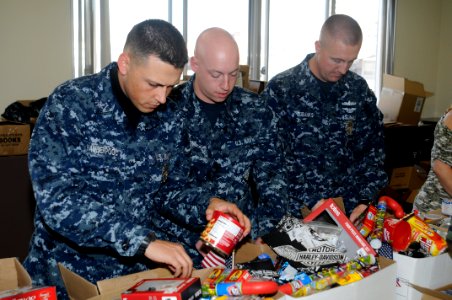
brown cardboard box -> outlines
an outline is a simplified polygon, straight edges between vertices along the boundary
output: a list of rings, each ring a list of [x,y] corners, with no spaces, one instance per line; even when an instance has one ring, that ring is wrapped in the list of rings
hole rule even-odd
[[[70,299],[76,300],[95,299],[114,299],[120,295],[124,291],[138,283],[140,281],[144,279],[171,277],[171,273],[168,269],[160,268],[141,272],[119,277],[99,281],[94,285],[82,277],[66,268],[63,265],[59,264],[60,272]]]
[[[414,189],[413,191],[412,189],[408,197],[405,202],[408,203],[412,203],[410,204],[414,203],[414,201],[416,197],[420,190],[421,189]]]
[[[417,166],[412,166],[408,167],[393,168],[390,181],[389,186],[394,189],[403,189],[416,190],[421,188],[426,179],[427,175],[424,169]]]
[[[54,286],[38,287],[32,286],[31,278],[25,269],[16,258],[2,258],[0,261],[0,299],[41,299],[56,300],[56,289]]]
[[[448,295],[440,291],[451,290],[452,290],[452,283],[448,285],[444,286],[437,289],[429,289],[416,286],[414,286],[414,288],[423,293],[422,298],[422,300],[452,300],[452,295]]]
[[[0,156],[19,155],[27,154],[30,140],[30,125],[28,124],[19,123],[8,121],[0,121]]]
[[[383,79],[383,84],[378,105],[384,116],[384,122],[387,123],[400,122],[400,123],[417,125],[419,123],[422,111],[426,98],[432,96],[433,93],[424,90],[424,87],[422,83],[387,74],[384,74]]]
[[[144,279],[163,278],[167,278],[172,277],[172,273],[167,268],[159,268],[118,277],[99,281],[94,285],[82,277],[66,268],[61,264],[59,264],[60,272],[68,294],[71,300],[107,300],[120,299],[120,294]],[[256,258],[260,254],[265,253],[269,254],[272,259],[276,259],[276,254],[266,245],[257,245],[248,243],[241,246],[239,250],[235,254],[234,261],[238,263],[249,261]],[[203,281],[210,273],[212,269],[195,270],[192,274],[192,277],[198,277]]]
[[[31,285],[31,279],[28,273],[25,269],[16,258],[5,258],[0,260],[0,291],[19,288]]]
[[[75,300],[113,300],[120,299],[121,292],[129,288],[144,279],[171,277],[171,272],[167,269],[161,268],[137,273],[100,281],[95,285],[83,278],[67,269],[60,263],[59,268],[70,299]],[[355,300],[362,299],[364,294],[368,300],[377,299],[393,299],[395,294],[396,266],[394,261],[381,256],[378,260],[381,270],[359,281],[352,284],[323,291],[304,298],[310,300],[345,299]],[[241,263],[255,259],[259,255],[263,253],[269,254],[272,259],[276,259],[276,254],[266,245],[259,245],[248,243],[241,246],[237,251],[234,258],[234,262]],[[202,269],[193,271],[192,277],[198,277],[203,281],[211,273],[212,269]],[[278,292],[273,298],[276,299],[296,299]]]

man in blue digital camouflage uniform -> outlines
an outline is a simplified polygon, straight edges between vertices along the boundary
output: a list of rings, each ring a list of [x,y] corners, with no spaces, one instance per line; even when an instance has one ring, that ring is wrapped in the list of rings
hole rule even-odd
[[[224,205],[226,200],[235,205],[252,220],[252,239],[262,235],[275,225],[286,212],[286,182],[281,167],[281,157],[276,144],[276,131],[271,112],[256,94],[235,85],[239,71],[239,50],[234,38],[226,31],[220,28],[209,28],[202,32],[196,43],[194,55],[190,60],[191,67],[196,74],[187,82],[174,88],[169,97],[182,106],[184,120],[188,121],[187,131],[183,137],[187,145],[185,150],[185,160],[180,162],[179,167],[180,172],[169,176],[167,186],[170,190],[166,192],[160,211],[163,217],[154,221],[167,232],[169,240],[177,240],[185,244],[196,265],[203,258],[194,248],[206,224],[204,214],[207,205]],[[252,189],[255,184],[256,196],[253,201]],[[184,156],[178,156],[182,160]]]
[[[68,81],[57,88],[49,97],[41,112],[34,129],[29,152],[29,165],[37,206],[35,218],[35,231],[31,241],[29,254],[24,263],[35,285],[57,285],[59,299],[67,299],[56,263],[61,263],[69,269],[94,283],[99,280],[140,271],[161,262],[173,270],[175,276],[190,276],[192,269],[192,261],[180,244],[161,240],[155,234],[151,221],[155,213],[154,197],[165,182],[167,175],[172,169],[175,155],[180,149],[181,132],[174,114],[174,103],[165,100],[174,85],[178,83],[183,69],[188,60],[187,50],[182,35],[169,23],[159,20],[148,20],[136,25],[128,35],[124,50],[116,62],[105,67],[100,73]]]
[[[365,209],[367,203],[375,198],[387,181],[383,166],[384,162],[384,145],[382,115],[376,105],[376,98],[364,79],[349,69],[358,55],[362,42],[362,34],[359,24],[347,15],[334,15],[327,19],[322,27],[319,41],[315,42],[315,53],[308,55],[300,64],[277,75],[270,80],[261,96],[266,98],[278,117],[280,136],[285,143],[285,157],[289,175],[290,211],[296,215],[300,215],[300,209],[304,204],[313,209],[328,197],[343,197],[346,211],[352,221]]]

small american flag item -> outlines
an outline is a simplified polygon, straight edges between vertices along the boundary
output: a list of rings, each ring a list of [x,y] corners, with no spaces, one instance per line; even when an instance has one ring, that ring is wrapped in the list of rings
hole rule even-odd
[[[215,267],[226,268],[226,261],[224,258],[217,254],[213,251],[209,251],[202,261],[201,264],[203,268],[211,268]]]

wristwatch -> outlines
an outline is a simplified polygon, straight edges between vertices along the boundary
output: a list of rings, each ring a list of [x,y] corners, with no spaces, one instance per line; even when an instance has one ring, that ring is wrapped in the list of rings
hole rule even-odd
[[[143,256],[149,244],[156,240],[157,239],[155,233],[153,232],[151,232],[143,239],[137,251],[136,255],[138,255]]]

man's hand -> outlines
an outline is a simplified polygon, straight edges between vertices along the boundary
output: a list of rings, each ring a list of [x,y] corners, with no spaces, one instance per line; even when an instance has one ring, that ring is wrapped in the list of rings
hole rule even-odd
[[[349,218],[352,223],[354,223],[361,214],[366,210],[368,206],[364,204],[361,204],[356,207],[355,208],[351,213]]]
[[[361,214],[367,209],[367,205],[363,204],[360,204],[352,211],[349,218],[352,223],[354,223]],[[325,199],[321,199],[312,207],[311,211],[313,211],[319,207],[326,201]]]
[[[229,214],[237,219],[244,228],[244,232],[242,238],[249,234],[251,227],[251,223],[248,217],[242,213],[242,211],[234,204],[230,202],[217,198],[211,198],[210,203],[206,210],[206,218],[209,222],[213,215],[213,212],[216,210]]]
[[[146,257],[156,262],[163,263],[167,264],[172,271],[174,272],[174,276],[179,277],[190,277],[193,267],[193,263],[191,259],[185,251],[183,247],[179,244],[161,240],[156,240],[151,242],[146,249],[145,254]]]

